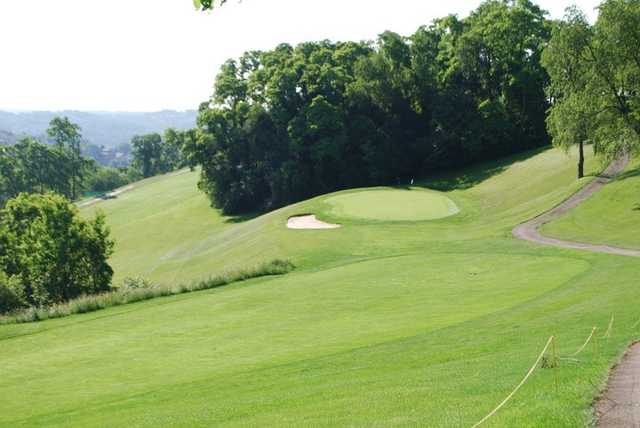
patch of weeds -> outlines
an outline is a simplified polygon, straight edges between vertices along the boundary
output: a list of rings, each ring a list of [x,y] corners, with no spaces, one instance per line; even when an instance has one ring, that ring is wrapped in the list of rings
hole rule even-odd
[[[283,275],[292,271],[295,267],[290,261],[277,259],[251,268],[242,269],[213,276],[207,279],[188,284],[179,284],[167,286],[155,285],[143,278],[126,278],[121,287],[102,294],[82,296],[64,303],[39,308],[31,307],[9,315],[0,316],[0,324],[12,324],[33,322],[63,317],[71,315],[92,312],[107,308],[148,300],[155,298],[181,294],[221,287],[236,282],[267,276]]]

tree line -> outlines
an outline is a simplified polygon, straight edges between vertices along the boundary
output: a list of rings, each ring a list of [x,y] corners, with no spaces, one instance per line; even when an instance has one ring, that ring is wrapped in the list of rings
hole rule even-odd
[[[172,171],[189,164],[182,154],[182,146],[187,136],[193,132],[171,129],[166,130],[163,137],[157,133],[132,137],[133,161],[129,167],[117,168],[101,166],[93,160],[82,155],[80,148],[82,136],[80,127],[65,117],[56,117],[51,122],[47,133],[53,144],[42,143],[31,137],[23,138],[13,145],[0,147],[0,207],[21,193],[41,193],[52,192],[60,194],[71,200],[77,200],[86,192],[104,193],[140,179]]]
[[[200,186],[210,197],[214,205],[227,213],[274,208],[315,195],[351,187],[402,183],[435,170],[460,166],[544,145],[550,142],[545,123],[549,100],[545,91],[550,79],[539,58],[551,36],[552,24],[540,8],[527,0],[485,2],[465,19],[449,16],[422,27],[408,38],[389,31],[381,34],[375,43],[333,42],[326,41],[303,43],[295,47],[283,44],[270,51],[248,52],[237,60],[229,60],[222,67],[216,79],[213,99],[199,108],[197,137],[184,147],[188,157],[203,167]]]
[[[270,51],[251,51],[236,60],[228,60],[217,74],[213,99],[200,107],[196,135],[184,148],[191,161],[203,166],[199,187],[209,195],[213,205],[230,214],[246,211],[267,210],[319,194],[351,187],[402,183],[435,170],[457,167],[551,143],[566,149],[575,144],[579,145],[578,177],[584,176],[584,145],[591,143],[597,153],[610,157],[638,147],[640,127],[640,59],[640,0],[607,0],[600,4],[598,21],[592,27],[578,8],[569,8],[563,21],[550,21],[546,13],[529,0],[487,0],[463,20],[451,15],[422,27],[408,38],[388,31],[380,35],[375,43],[333,42],[326,41],[303,43],[295,47],[283,44]],[[202,0],[196,4],[203,9],[212,8],[215,2]]]

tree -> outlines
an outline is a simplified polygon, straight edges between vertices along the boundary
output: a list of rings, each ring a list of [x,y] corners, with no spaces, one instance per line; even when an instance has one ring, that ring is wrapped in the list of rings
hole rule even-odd
[[[86,177],[86,184],[88,189],[95,192],[107,192],[123,186],[130,182],[125,173],[116,168],[97,166],[94,171]]]
[[[159,165],[161,160],[162,150],[162,137],[156,133],[139,136],[134,136],[131,143],[133,148],[133,162],[141,171],[144,178],[150,177],[158,173]]]
[[[217,5],[222,5],[228,1],[226,0],[192,0],[196,8],[203,10],[208,10],[213,8]]]
[[[189,131],[170,128],[165,131],[163,136],[162,153],[161,152],[162,164],[162,172],[169,172],[188,165],[182,154],[183,147]]]
[[[52,191],[71,197],[71,191],[70,186],[72,174],[71,165],[73,161],[70,152],[63,148],[43,144],[31,138],[23,138],[14,145],[0,148],[0,207],[9,199],[23,192],[32,193],[37,192],[41,193]]]
[[[71,187],[69,195],[70,199],[75,199],[79,196],[80,186],[83,176],[84,160],[81,155],[81,143],[82,139],[80,127],[76,124],[72,123],[67,117],[56,117],[51,120],[49,129],[47,131],[48,136],[53,139],[60,150],[65,150],[69,153],[71,173]]]
[[[576,8],[568,9],[564,20],[556,24],[552,37],[543,57],[543,63],[552,78],[548,93],[553,100],[547,123],[555,145],[564,147],[579,143],[582,154],[584,142],[593,142],[595,151],[610,159],[623,151],[638,150],[640,146],[640,63],[640,0],[606,0],[600,6],[598,19],[594,26],[590,26],[581,11]],[[579,165],[579,177],[583,172],[582,161]]]
[[[549,94],[554,101],[547,119],[548,130],[553,139],[553,144],[566,150],[577,143],[579,147],[578,176],[580,180],[584,175],[584,144],[588,142],[589,136],[593,135],[593,126],[597,116],[593,101],[585,97],[589,90],[593,77],[587,54],[588,47],[593,41],[593,32],[585,16],[576,6],[567,9],[564,21],[556,23],[549,46],[545,49],[542,59],[542,63],[548,71],[551,77],[551,83],[548,89]]]
[[[109,289],[113,271],[106,261],[112,252],[114,243],[109,238],[109,231],[105,224],[103,216],[99,215],[94,220],[85,220],[81,218],[77,208],[62,196],[51,193],[45,194],[22,194],[8,202],[5,208],[0,211],[0,264],[1,280],[7,282],[9,277],[11,283],[4,289],[11,289],[14,296],[18,296],[26,305],[41,306],[65,301],[86,294],[98,293]]]

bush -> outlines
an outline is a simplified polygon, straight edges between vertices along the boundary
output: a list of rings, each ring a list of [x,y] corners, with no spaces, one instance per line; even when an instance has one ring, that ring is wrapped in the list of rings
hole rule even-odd
[[[102,215],[98,215],[94,220],[85,220],[81,218],[76,207],[62,196],[53,193],[43,194],[22,194],[8,202],[5,208],[0,211],[0,269],[14,281],[12,289],[21,291],[25,303],[31,306],[40,307],[63,302],[84,295],[100,293],[109,290],[113,271],[106,261],[114,248]]]
[[[97,192],[107,192],[126,185],[130,182],[129,178],[126,173],[122,172],[116,168],[104,167],[98,167],[94,174],[87,178],[86,185],[90,191]]]
[[[24,293],[17,278],[9,278],[4,272],[0,271],[0,313],[6,313],[15,311],[26,306],[26,302],[24,297]]]
[[[126,291],[139,289],[144,288],[151,288],[152,284],[144,278],[139,277],[131,278],[133,277],[128,277],[123,280],[121,290]]]

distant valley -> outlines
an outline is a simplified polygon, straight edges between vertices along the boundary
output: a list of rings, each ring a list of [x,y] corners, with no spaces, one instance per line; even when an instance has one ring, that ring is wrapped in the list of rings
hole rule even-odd
[[[195,110],[183,111],[164,110],[157,112],[108,112],[52,111],[20,112],[16,113],[0,111],[0,144],[13,144],[17,138],[25,136],[44,137],[50,121],[56,116],[65,116],[81,127],[83,138],[90,144],[107,148],[113,148],[125,143],[129,143],[133,136],[155,132],[162,132],[168,128],[186,129],[195,127],[197,113]]]

